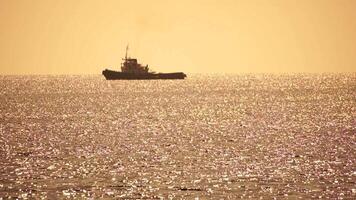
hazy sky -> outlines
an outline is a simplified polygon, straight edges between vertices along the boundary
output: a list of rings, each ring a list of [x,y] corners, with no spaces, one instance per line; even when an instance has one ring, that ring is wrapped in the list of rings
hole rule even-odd
[[[356,0],[0,0],[0,74],[98,74],[105,68],[118,69],[125,52],[126,43],[130,44],[130,55],[139,59],[142,64],[149,64],[154,71],[171,72],[175,71],[211,73],[280,72],[356,72]]]

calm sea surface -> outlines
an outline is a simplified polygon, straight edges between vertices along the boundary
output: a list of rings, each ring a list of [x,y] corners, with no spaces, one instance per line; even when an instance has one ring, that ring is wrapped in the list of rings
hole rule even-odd
[[[117,198],[166,198],[201,199],[274,198],[280,199],[307,198],[334,198],[352,199],[356,197],[356,74],[256,75],[191,75],[185,80],[107,81],[101,76],[0,76],[0,197],[39,198]]]

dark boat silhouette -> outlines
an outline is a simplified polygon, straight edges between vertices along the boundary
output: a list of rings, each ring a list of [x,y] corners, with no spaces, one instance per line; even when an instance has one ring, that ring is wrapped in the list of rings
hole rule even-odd
[[[125,57],[123,60],[124,61],[121,65],[121,72],[107,69],[105,69],[102,73],[107,80],[131,80],[152,79],[183,79],[187,76],[183,72],[167,73],[163,73],[149,72],[149,68],[148,65],[144,66],[138,63],[137,59],[135,58],[131,58],[127,56],[128,51],[128,47],[127,45]]]

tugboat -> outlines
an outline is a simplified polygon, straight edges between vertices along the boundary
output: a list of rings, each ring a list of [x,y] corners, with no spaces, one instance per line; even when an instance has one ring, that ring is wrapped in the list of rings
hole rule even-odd
[[[107,69],[105,69],[102,73],[106,79],[107,80],[131,80],[152,79],[183,79],[187,76],[183,72],[167,73],[163,73],[149,72],[149,68],[148,65],[144,66],[138,63],[137,59],[135,58],[131,58],[127,56],[128,52],[128,46],[126,47],[126,51],[125,58],[122,60],[124,61],[121,65],[121,72],[119,71],[115,71]]]

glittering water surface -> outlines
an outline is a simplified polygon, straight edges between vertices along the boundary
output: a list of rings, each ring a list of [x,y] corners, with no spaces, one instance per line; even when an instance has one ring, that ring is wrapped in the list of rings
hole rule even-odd
[[[107,81],[101,76],[0,76],[0,197],[41,198],[81,198],[85,197],[102,198],[204,198],[279,198],[337,198],[352,199],[356,197],[356,167],[355,163],[356,133],[356,74],[329,74],[317,75],[306,74],[302,75],[191,75],[185,80],[117,81]]]

